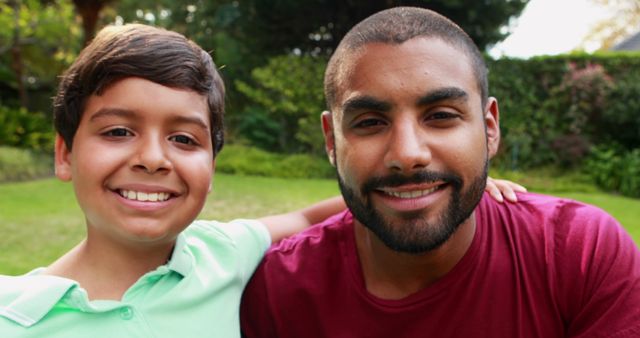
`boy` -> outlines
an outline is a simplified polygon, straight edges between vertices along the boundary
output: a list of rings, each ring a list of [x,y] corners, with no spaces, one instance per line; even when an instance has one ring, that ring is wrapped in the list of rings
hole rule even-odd
[[[55,126],[57,130],[55,167],[57,178],[72,182],[87,224],[87,236],[84,241],[46,268],[37,269],[22,277],[0,277],[0,337],[240,337],[238,311],[242,290],[270,243],[324,218],[343,205],[334,203],[289,214],[264,218],[258,221],[238,220],[227,224],[194,220],[201,210],[210,190],[216,155],[223,145],[224,85],[210,56],[198,46],[177,33],[142,25],[104,28],[65,74],[54,102]]]

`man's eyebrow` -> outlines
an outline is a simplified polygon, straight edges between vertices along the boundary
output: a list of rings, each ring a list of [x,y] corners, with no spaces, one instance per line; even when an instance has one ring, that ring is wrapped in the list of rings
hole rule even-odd
[[[363,110],[368,110],[380,112],[387,112],[391,110],[391,104],[387,102],[380,100],[370,96],[358,96],[350,99],[345,102],[342,106],[342,110],[345,115],[356,111]]]
[[[440,88],[429,92],[419,98],[416,102],[418,106],[423,106],[433,104],[438,102],[447,100],[462,101],[468,101],[468,94],[463,90],[457,87],[446,87],[444,88]]]

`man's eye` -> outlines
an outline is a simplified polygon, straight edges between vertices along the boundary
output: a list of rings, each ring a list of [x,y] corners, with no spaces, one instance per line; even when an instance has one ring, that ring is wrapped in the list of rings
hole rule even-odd
[[[183,135],[174,135],[176,136],[172,136],[170,139],[175,142],[188,145],[196,145],[196,142],[191,138],[187,136]]]
[[[105,136],[114,137],[123,137],[132,136],[132,133],[126,129],[124,128],[114,128],[104,133]]]
[[[437,112],[430,114],[428,117],[429,120],[442,120],[455,118],[458,116],[457,115],[452,113],[446,112]]]
[[[368,128],[372,127],[381,126],[385,124],[384,121],[377,119],[366,119],[359,121],[352,126],[355,128]]]

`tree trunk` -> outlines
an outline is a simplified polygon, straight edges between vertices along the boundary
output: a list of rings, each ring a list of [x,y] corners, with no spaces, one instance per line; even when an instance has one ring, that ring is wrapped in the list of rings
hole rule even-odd
[[[100,12],[104,7],[110,0],[72,0],[75,6],[77,11],[80,15],[82,19],[82,24],[84,36],[83,41],[83,45],[86,46],[94,37],[96,32],[96,28]]]
[[[17,90],[18,90],[20,106],[26,108],[28,103],[28,95],[24,83],[24,64],[22,56],[22,51],[20,37],[20,29],[19,22],[21,6],[19,1],[13,1],[11,2],[14,12],[14,31],[11,48],[11,57],[12,59],[11,66],[15,76]]]

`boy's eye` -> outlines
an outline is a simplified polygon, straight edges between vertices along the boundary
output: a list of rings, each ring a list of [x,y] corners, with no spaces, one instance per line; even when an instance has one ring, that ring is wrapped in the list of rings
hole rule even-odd
[[[114,128],[104,133],[105,136],[116,137],[125,137],[134,135],[131,132],[124,128]]]
[[[187,145],[196,145],[196,142],[191,138],[187,136],[183,135],[177,135],[170,137],[170,141],[171,140],[175,142]]]

